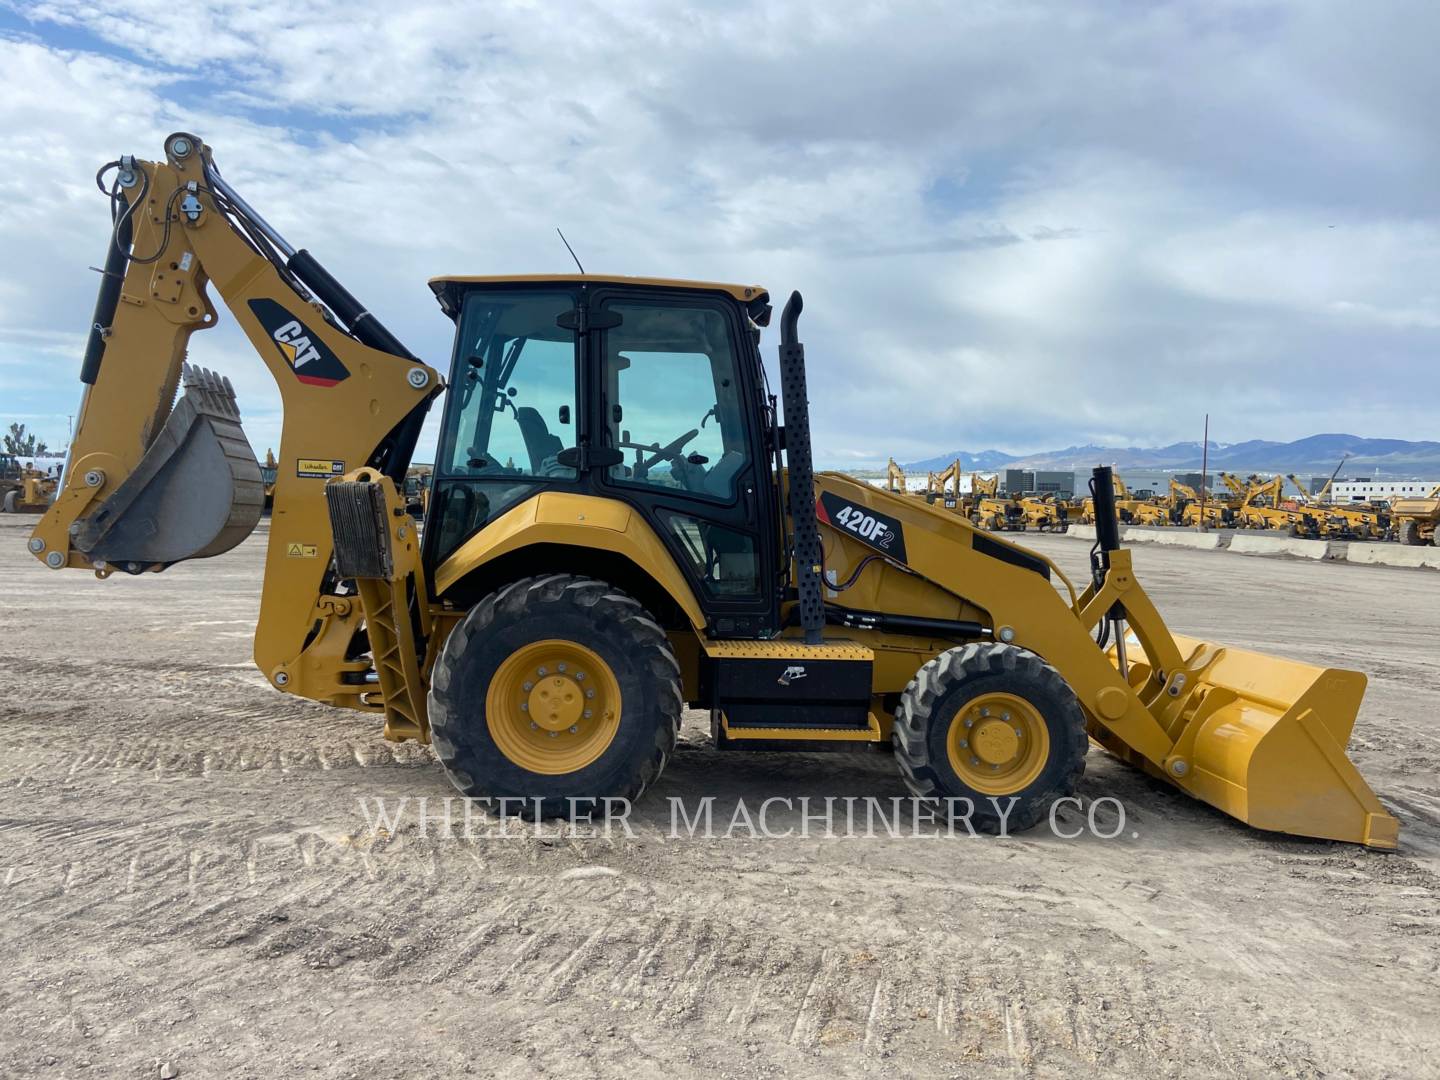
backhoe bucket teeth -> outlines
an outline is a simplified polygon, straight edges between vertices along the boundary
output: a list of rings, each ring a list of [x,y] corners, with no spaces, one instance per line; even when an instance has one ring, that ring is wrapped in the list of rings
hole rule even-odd
[[[1175,636],[1190,682],[1182,695],[1171,695],[1174,675],[1167,672],[1167,685],[1158,684],[1144,663],[1133,665],[1129,681],[1152,698],[1151,708],[1178,740],[1158,772],[1180,788],[1251,826],[1284,833],[1358,843],[1391,850],[1397,846],[1398,822],[1381,804],[1345,752],[1366,685],[1366,677],[1358,672],[1326,668]],[[1185,701],[1176,714],[1166,705],[1173,699]]]
[[[242,429],[234,392],[229,380],[205,369],[184,365],[182,395],[135,469],[91,516],[82,520],[73,545],[90,559],[135,570],[217,555],[234,547],[253,531],[263,509],[264,488],[258,463]]]

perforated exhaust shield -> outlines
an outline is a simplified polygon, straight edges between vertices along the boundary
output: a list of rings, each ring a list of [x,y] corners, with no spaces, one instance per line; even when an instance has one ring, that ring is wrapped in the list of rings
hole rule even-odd
[[[259,465],[241,426],[234,391],[228,379],[201,368],[185,365],[182,374],[183,394],[133,472],[80,524],[73,545],[88,558],[135,570],[217,555],[233,548],[254,530],[263,510],[264,492]]]

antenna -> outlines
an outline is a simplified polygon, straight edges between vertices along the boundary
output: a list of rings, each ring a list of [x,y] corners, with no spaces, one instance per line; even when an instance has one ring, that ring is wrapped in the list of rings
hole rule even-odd
[[[559,227],[556,227],[556,231],[575,263],[581,274],[586,274],[580,262],[573,249],[564,236]]]

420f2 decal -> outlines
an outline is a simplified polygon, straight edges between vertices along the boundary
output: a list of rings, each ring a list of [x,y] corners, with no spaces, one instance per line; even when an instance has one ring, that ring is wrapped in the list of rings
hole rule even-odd
[[[880,551],[901,562],[907,561],[902,524],[897,519],[863,506],[855,504],[831,492],[821,492],[816,508],[819,519],[842,531],[849,533],[865,544]]]

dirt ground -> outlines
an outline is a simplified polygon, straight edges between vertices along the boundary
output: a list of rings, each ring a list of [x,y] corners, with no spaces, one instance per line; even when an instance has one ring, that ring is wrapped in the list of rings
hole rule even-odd
[[[1440,575],[1423,571],[1264,559],[1175,549],[1137,548],[1137,571],[1176,630],[1369,672],[1371,683],[1351,749],[1360,768],[1403,824],[1400,854],[1252,832],[1091,750],[1082,796],[1120,798],[1127,816],[1117,839],[1060,839],[1044,829],[1008,839],[827,837],[670,839],[670,797],[714,796],[717,833],[739,798],[904,795],[888,755],[719,755],[697,713],[661,783],[612,837],[563,838],[529,825],[449,839],[411,814],[386,835],[371,830],[360,804],[452,793],[428,749],[384,744],[373,719],[304,703],[271,690],[249,662],[263,535],[227,556],[137,580],[48,572],[23,551],[24,520],[0,519],[0,1076],[9,1077],[829,1076],[1440,1076]],[[1043,536],[1033,544],[1080,573],[1087,545]]]

